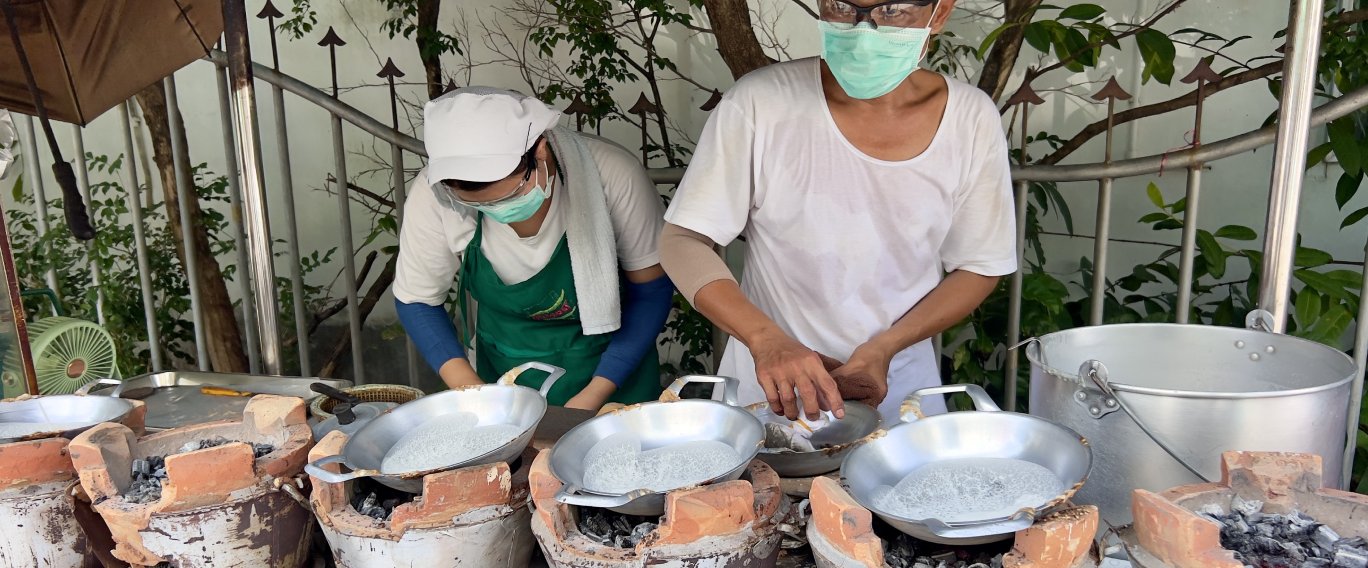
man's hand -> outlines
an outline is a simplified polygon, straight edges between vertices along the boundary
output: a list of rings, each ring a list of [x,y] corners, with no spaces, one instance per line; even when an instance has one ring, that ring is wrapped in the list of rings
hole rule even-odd
[[[819,419],[821,410],[829,410],[838,418],[844,417],[844,405],[835,381],[825,368],[821,356],[781,332],[769,335],[749,346],[755,362],[757,379],[765,394],[772,411],[783,414],[791,420],[797,418],[800,404],[807,418],[811,420]]]
[[[876,408],[885,398],[888,390],[887,377],[893,353],[874,342],[868,342],[858,347],[846,363],[830,373],[836,381],[842,397],[849,400],[855,400]]]
[[[565,403],[564,407],[587,410],[597,412],[607,401],[615,391],[617,387],[609,380],[603,377],[594,377],[587,386]]]

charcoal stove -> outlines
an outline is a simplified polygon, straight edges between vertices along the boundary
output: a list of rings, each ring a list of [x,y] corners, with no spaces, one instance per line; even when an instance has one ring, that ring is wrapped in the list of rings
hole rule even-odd
[[[807,527],[807,538],[818,568],[911,568],[924,555],[896,549],[913,546],[915,542],[878,525],[874,515],[855,501],[837,481],[826,477],[812,480],[810,496],[812,515]],[[1093,540],[1099,523],[1099,510],[1092,506],[1063,508],[1037,520],[1032,526],[1016,533],[1012,541],[998,544],[1004,552],[998,561],[1004,568],[1085,568],[1097,566],[1098,560]],[[952,566],[959,562],[967,566],[987,565],[995,568],[992,544],[967,547],[950,557],[943,547],[925,555],[936,561],[932,567],[943,561]],[[905,562],[910,555],[912,562]]]
[[[0,531],[0,566],[49,566],[60,567],[97,566],[101,553],[93,543],[107,539],[108,529],[99,521],[82,523],[77,510],[89,504],[78,502],[72,491],[77,484],[77,475],[69,454],[69,440],[54,434],[43,438],[0,444],[0,525],[12,530]],[[121,421],[131,429],[142,432],[146,406],[136,401],[133,408]]]
[[[80,486],[110,530],[115,559],[137,566],[153,566],[164,563],[177,568],[238,568],[259,567],[298,568],[305,563],[312,531],[309,514],[303,503],[301,472],[312,440],[302,398],[261,395],[250,399],[239,420],[215,422],[168,430],[138,439],[126,425],[104,423],[77,436],[70,444],[71,459],[80,480]],[[154,492],[137,486],[156,485]]]
[[[788,512],[787,500],[780,488],[779,478],[770,467],[759,461],[751,461],[740,479],[670,492],[665,496],[665,514],[659,517],[642,518],[626,517],[600,509],[570,506],[557,502],[555,496],[563,484],[550,471],[548,453],[542,452],[533,463],[530,475],[532,499],[535,511],[531,521],[532,530],[548,565],[553,568],[684,567],[751,567],[774,566],[780,552],[780,524]],[[607,533],[593,524],[607,523]]]
[[[1133,496],[1134,525],[1123,534],[1134,565],[1148,568],[1229,567],[1282,565],[1360,568],[1368,565],[1368,551],[1362,537],[1368,537],[1368,497],[1325,487],[1321,458],[1316,455],[1268,452],[1227,452],[1221,456],[1221,482],[1179,486],[1160,493],[1136,490]]]
[[[326,483],[314,477],[311,504],[338,568],[367,568],[404,567],[424,565],[501,568],[528,566],[533,549],[528,502],[528,474],[537,451],[529,448],[512,464],[501,462],[444,471],[423,476],[421,494],[399,492],[364,478],[342,483]],[[347,440],[346,434],[337,430],[324,437],[309,454],[310,462],[340,453]],[[337,463],[323,467],[338,469]]]

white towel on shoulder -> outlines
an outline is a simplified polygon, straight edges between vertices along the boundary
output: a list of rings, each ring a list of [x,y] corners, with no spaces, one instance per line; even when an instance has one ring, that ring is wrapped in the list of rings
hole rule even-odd
[[[619,270],[615,237],[599,169],[581,135],[567,128],[557,127],[548,132],[547,136],[561,171],[563,190],[560,197],[567,199],[566,233],[583,332],[588,336],[614,332],[621,327],[621,312]]]

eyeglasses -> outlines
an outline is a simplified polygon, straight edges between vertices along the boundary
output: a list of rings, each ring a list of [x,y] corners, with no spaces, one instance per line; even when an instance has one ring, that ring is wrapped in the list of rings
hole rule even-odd
[[[819,0],[819,11],[822,19],[832,23],[856,25],[863,21],[869,21],[874,28],[884,25],[895,27],[926,27],[934,14],[937,0],[890,0],[870,6],[859,6],[847,0]]]

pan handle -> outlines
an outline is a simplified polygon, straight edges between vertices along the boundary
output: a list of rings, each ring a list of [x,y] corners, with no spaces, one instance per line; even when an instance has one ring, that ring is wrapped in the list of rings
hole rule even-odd
[[[124,385],[122,381],[110,378],[102,378],[93,381],[77,389],[73,394],[80,395],[89,395],[98,385],[113,385],[116,387],[107,395],[116,398],[120,396]]]
[[[498,385],[509,386],[514,385],[517,377],[526,370],[535,369],[547,372],[548,376],[543,382],[538,392],[545,398],[556,381],[562,377],[566,372],[563,368],[540,362],[533,361],[525,363],[507,371],[497,382]]]
[[[1020,511],[1004,522],[963,524],[950,524],[934,519],[929,519],[922,522],[932,533],[941,538],[962,539],[973,538],[1012,533],[1029,528],[1035,521],[1034,515]]]
[[[1108,401],[1113,401],[1135,424],[1144,434],[1176,461],[1196,477],[1210,484],[1212,480],[1202,473],[1181,456],[1168,444],[1151,430],[1146,423],[1139,418],[1124,400],[1118,396],[1114,386],[1118,384],[1110,382],[1106,366],[1098,360],[1088,360],[1081,365],[1079,372],[1080,377],[1089,380],[1106,395]]]
[[[675,399],[679,398],[683,388],[689,383],[700,382],[722,384],[724,388],[723,402],[731,406],[740,406],[738,402],[739,381],[735,378],[717,375],[684,375],[675,380],[666,390],[673,395]]]
[[[942,394],[965,393],[970,397],[976,411],[996,412],[1001,410],[983,388],[975,384],[954,384],[920,389],[910,394],[901,405],[900,416],[902,422],[913,422],[926,417],[921,411],[921,401],[922,397]]]
[[[558,502],[570,505],[603,508],[613,508],[623,506],[639,498],[652,494],[652,490],[640,489],[621,495],[614,496],[585,494],[579,493],[579,488],[572,485],[564,485],[556,494],[554,498]]]
[[[349,473],[336,473],[323,469],[322,466],[334,463],[342,463],[345,458],[341,455],[335,455],[322,458],[314,462],[306,464],[304,470],[310,475],[326,483],[340,483],[364,477],[373,477],[380,473],[376,470],[355,470]]]

